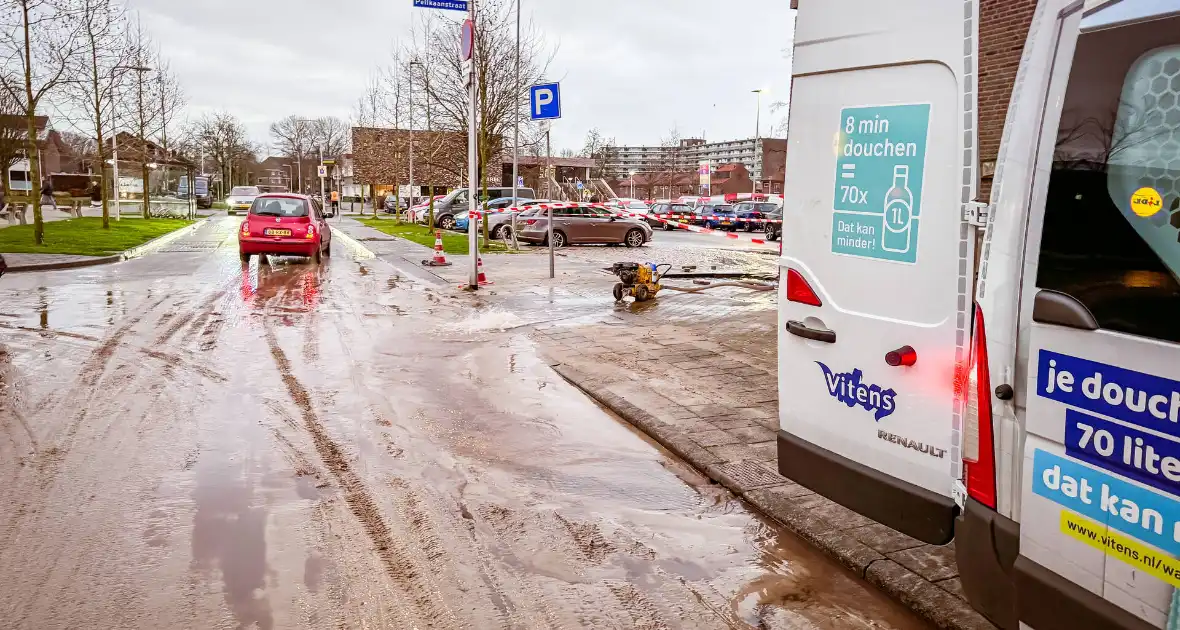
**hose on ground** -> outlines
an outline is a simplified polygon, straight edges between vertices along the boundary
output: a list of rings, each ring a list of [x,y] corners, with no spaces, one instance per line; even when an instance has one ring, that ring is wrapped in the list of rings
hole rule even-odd
[[[732,287],[744,288],[757,291],[771,291],[776,289],[776,285],[743,281],[728,281],[690,288],[665,285],[661,288],[665,290],[677,291],[687,293],[694,293],[714,288],[731,286]]]

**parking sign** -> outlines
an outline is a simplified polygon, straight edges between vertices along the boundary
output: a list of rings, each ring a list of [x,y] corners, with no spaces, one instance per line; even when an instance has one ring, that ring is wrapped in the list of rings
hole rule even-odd
[[[549,84],[541,84],[532,86],[530,92],[530,115],[532,120],[542,120],[557,119],[561,117],[559,82]]]

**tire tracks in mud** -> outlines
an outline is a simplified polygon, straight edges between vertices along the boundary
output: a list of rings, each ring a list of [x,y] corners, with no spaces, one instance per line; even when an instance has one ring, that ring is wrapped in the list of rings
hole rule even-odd
[[[429,576],[418,568],[412,560],[409,550],[396,539],[364,482],[352,468],[345,452],[329,435],[314,409],[309,392],[295,376],[289,358],[280,346],[273,330],[267,329],[266,340],[281,378],[291,399],[300,411],[304,427],[310,434],[315,448],[323,464],[333,476],[343,491],[345,500],[350,510],[366,532],[389,576],[411,599],[418,612],[417,618],[428,627],[454,628],[455,618],[450,609],[440,603],[428,585]]]

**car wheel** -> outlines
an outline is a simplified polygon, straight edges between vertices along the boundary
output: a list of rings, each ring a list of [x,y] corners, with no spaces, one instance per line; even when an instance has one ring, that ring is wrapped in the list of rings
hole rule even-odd
[[[312,259],[316,264],[322,264],[322,251],[318,246],[313,254]]]
[[[751,222],[746,225],[746,231],[749,232],[754,232],[756,228],[755,223]]]
[[[456,222],[455,218],[449,215],[446,215],[439,219],[437,223],[440,228],[448,230],[454,229]]]
[[[645,242],[645,237],[642,231],[638,229],[633,229],[628,231],[625,237],[625,244],[629,247],[641,247]]]
[[[508,228],[507,226],[503,225],[498,225],[492,232],[491,237],[496,240],[501,240],[505,238]]]
[[[564,233],[560,231],[555,231],[553,234],[553,244],[555,248],[562,248],[566,246],[566,237]]]
[[[248,263],[251,257],[252,256],[248,253],[240,251],[240,261]]]
[[[323,250],[323,255],[326,257],[330,257],[332,253],[332,242],[330,239],[327,244]]]

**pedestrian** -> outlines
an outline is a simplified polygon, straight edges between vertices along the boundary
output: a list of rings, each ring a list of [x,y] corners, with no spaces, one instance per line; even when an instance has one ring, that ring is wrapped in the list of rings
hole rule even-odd
[[[41,205],[56,208],[56,203],[54,197],[54,191],[50,180],[43,180],[41,188]]]
[[[334,190],[330,194],[330,195],[333,212],[337,213],[339,210],[340,195],[338,191]]]

